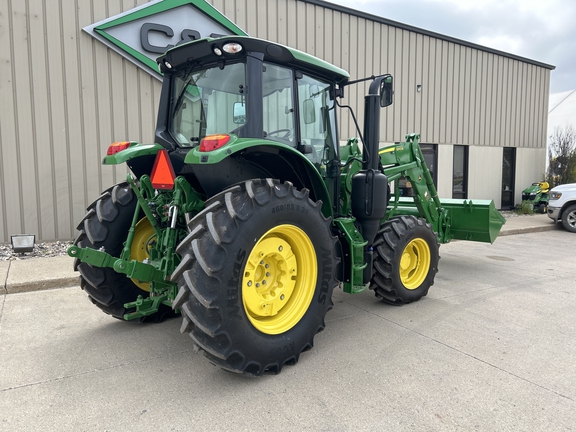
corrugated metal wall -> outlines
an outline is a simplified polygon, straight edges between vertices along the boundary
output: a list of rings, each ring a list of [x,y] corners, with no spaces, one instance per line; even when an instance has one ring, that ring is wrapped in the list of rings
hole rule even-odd
[[[8,241],[11,234],[23,233],[34,234],[41,240],[69,239],[74,236],[75,226],[84,215],[87,204],[96,198],[102,190],[121,180],[125,175],[125,168],[101,167],[100,162],[110,142],[128,139],[150,141],[153,137],[160,82],[81,31],[82,27],[130,9],[146,1],[62,0],[58,1],[32,0],[3,0],[0,15],[0,160],[0,242]]]
[[[160,86],[158,81],[82,31],[83,27],[143,4],[144,0],[2,0],[0,14],[0,242],[8,242],[11,234],[23,233],[34,234],[41,240],[70,239],[88,204],[104,189],[123,179],[125,167],[101,167],[100,162],[110,142],[125,140],[152,141]],[[287,44],[320,57],[349,71],[353,79],[388,72],[395,76],[395,104],[383,113],[381,140],[387,142],[400,141],[406,133],[416,131],[422,133],[422,142],[498,146],[545,147],[550,71],[546,68],[369,20],[298,0],[212,0],[212,4],[251,35]],[[348,88],[344,101],[354,107],[362,125],[363,97],[368,85],[362,84]],[[341,116],[342,137],[355,135],[350,117],[343,112]]]
[[[383,116],[381,139],[388,142],[401,140],[408,132],[420,132],[422,142],[527,147],[542,147],[545,143],[550,70],[538,66],[354,16],[301,1],[287,0],[210,0],[212,4],[251,35],[289,45],[322,58],[348,71],[354,79],[381,73],[392,73],[395,79],[395,103]],[[362,119],[363,100],[368,84],[348,87],[345,101],[359,108],[357,115]],[[350,119],[342,114],[343,136],[355,135]]]

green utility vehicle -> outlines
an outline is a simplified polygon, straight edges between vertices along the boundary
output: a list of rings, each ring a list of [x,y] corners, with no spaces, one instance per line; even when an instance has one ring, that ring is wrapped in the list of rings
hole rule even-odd
[[[547,213],[547,208],[549,200],[549,195],[548,195],[550,187],[548,182],[542,181],[544,182],[538,182],[532,183],[532,185],[522,191],[522,201],[528,201],[533,207],[534,211],[543,214]]]
[[[340,285],[346,293],[359,293],[367,287],[385,302],[396,305],[413,302],[426,295],[438,270],[439,244],[455,239],[494,242],[504,221],[491,201],[439,199],[420,149],[417,134],[408,135],[405,141],[379,149],[380,108],[392,104],[392,75],[383,75],[350,82],[348,73],[311,55],[267,41],[247,37],[231,36],[199,40],[175,46],[157,60],[164,77],[154,144],[121,142],[110,145],[103,165],[127,164],[131,172],[124,182],[108,189],[92,204],[78,227],[79,235],[68,251],[80,273],[81,286],[95,305],[112,316],[126,320],[160,320],[168,315],[182,313],[182,328],[210,361],[230,371],[257,375],[280,372],[284,365],[297,363],[301,353],[311,348],[315,334],[324,329],[324,316],[332,306],[332,290]],[[360,139],[352,138],[340,147],[336,112],[347,86],[370,79],[362,134],[354,118]],[[409,180],[414,191],[411,197],[399,197],[399,179]]]

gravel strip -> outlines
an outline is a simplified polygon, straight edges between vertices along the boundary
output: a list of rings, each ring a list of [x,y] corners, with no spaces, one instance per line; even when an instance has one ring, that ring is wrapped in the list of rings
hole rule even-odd
[[[529,217],[537,214],[538,213],[528,214],[521,214],[516,211],[512,210],[508,210],[506,211],[500,211],[500,212],[505,219],[507,219],[513,217]]]
[[[73,242],[71,241],[56,241],[54,242],[46,242],[35,244],[33,252],[19,253],[14,253],[11,244],[0,244],[0,261],[23,260],[33,258],[37,258],[61,256],[67,255],[66,251]]]

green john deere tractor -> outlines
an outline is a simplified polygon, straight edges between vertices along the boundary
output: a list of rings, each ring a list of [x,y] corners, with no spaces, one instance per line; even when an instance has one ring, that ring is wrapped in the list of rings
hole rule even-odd
[[[550,188],[548,182],[543,181],[541,182],[535,182],[530,186],[522,191],[522,201],[528,201],[533,207],[534,211],[543,214],[547,213],[547,209],[549,198],[548,192]]]
[[[385,302],[396,305],[413,302],[426,295],[438,270],[439,244],[455,239],[494,242],[504,221],[491,201],[439,199],[414,133],[403,142],[379,149],[379,108],[392,104],[392,78],[389,74],[350,82],[348,73],[308,54],[263,40],[246,37],[230,36],[213,39],[202,39],[178,45],[157,60],[164,77],[154,144],[119,142],[110,145],[103,165],[127,164],[131,172],[124,182],[107,189],[90,207],[78,227],[79,235],[68,251],[80,273],[81,286],[95,305],[114,317],[126,320],[159,320],[169,315],[181,313],[182,328],[209,360],[227,370],[255,375],[280,372],[284,365],[296,363],[301,353],[311,348],[315,334],[324,329],[324,316],[332,306],[332,290],[340,285],[346,293],[359,293],[367,287]],[[336,110],[348,84],[372,80],[366,100],[363,134],[351,113],[360,135],[340,147]],[[409,181],[414,193],[409,197],[400,197],[398,180]]]

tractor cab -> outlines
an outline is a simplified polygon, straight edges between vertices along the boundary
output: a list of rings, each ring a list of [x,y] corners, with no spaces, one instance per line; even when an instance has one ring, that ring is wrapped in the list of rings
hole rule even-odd
[[[326,181],[326,167],[339,167],[339,147],[335,101],[337,92],[349,79],[348,73],[328,63],[302,52],[259,39],[235,36],[202,39],[177,46],[158,59],[159,69],[165,76],[160,104],[156,135],[156,142],[184,156],[186,165],[193,165],[194,176],[208,197],[233,184],[252,178],[276,178],[294,183],[297,187],[310,189],[313,198],[324,200],[326,216],[337,211],[338,173],[334,172],[331,180]]]
[[[335,107],[335,90],[337,84],[343,84],[349,77],[346,72],[304,53],[262,40],[235,36],[195,41],[173,48],[157,61],[168,82],[163,89],[163,102],[166,106],[158,123],[157,140],[168,147],[196,148],[200,151],[207,151],[223,145],[231,139],[250,139],[265,140],[286,145],[297,150],[317,166],[338,156],[338,147]]]

